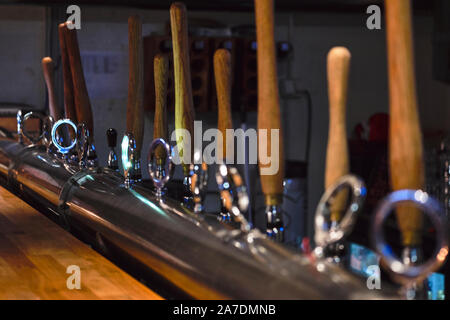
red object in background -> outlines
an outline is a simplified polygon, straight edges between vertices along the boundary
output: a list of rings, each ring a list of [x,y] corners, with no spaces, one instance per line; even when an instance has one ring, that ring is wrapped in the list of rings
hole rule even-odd
[[[389,117],[389,115],[385,113],[379,113],[372,115],[369,119],[369,141],[387,141],[388,137]]]

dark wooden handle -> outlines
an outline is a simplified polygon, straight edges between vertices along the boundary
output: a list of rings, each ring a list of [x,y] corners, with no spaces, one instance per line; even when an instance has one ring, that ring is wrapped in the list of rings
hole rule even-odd
[[[154,128],[154,132],[153,139],[161,138],[168,141],[167,113],[167,92],[169,65],[168,56],[161,54],[157,54],[154,58],[154,71],[155,93],[155,109]]]
[[[190,149],[191,155],[190,163],[192,161],[194,136],[193,128],[195,115],[194,115],[189,56],[188,34],[187,13],[184,4],[175,1],[170,8],[171,28],[173,48],[174,82],[175,88],[175,129],[185,129],[190,133],[191,137]],[[181,159],[183,158],[183,151],[187,146],[182,140],[181,135],[177,134],[177,144]],[[187,175],[188,165],[182,160],[185,174]]]
[[[61,119],[61,111],[58,105],[57,100],[54,83],[54,63],[50,57],[44,57],[42,60],[42,65],[44,77],[46,83],[48,95],[49,103],[49,113],[55,121]]]
[[[91,140],[94,135],[93,119],[92,110],[88,93],[86,86],[83,70],[80,53],[77,37],[77,33],[76,29],[70,29],[66,27],[65,36],[66,34],[66,47],[70,63],[70,67],[74,92],[74,102],[78,123],[85,123],[91,134]],[[67,26],[70,22],[66,22]]]
[[[154,126],[154,130],[153,139],[161,138],[168,142],[167,112],[167,91],[169,66],[168,57],[162,54],[157,54],[154,58],[154,71],[155,93],[155,109]],[[156,158],[162,160],[166,158],[165,151],[162,146],[158,146],[155,152]]]
[[[276,65],[276,60],[274,34],[274,23],[273,0],[255,0],[256,31],[257,37],[257,60],[258,82],[258,130],[267,129],[267,150],[262,150],[270,156],[271,144],[271,129],[279,129],[279,141],[275,142],[278,148],[279,158],[272,157],[270,166],[277,166],[278,170],[274,175],[263,174],[262,169],[268,167],[269,165],[263,164],[259,154],[258,159],[261,176],[262,189],[265,195],[267,205],[276,205],[281,203],[282,199],[284,172],[284,152],[282,136]]]
[[[390,115],[389,152],[390,175],[392,190],[406,189],[423,189],[425,180],[424,175],[423,150],[421,133],[419,121],[415,83],[412,29],[411,4],[410,0],[385,0],[388,61]],[[407,246],[414,246],[420,244],[420,235],[422,227],[422,216],[419,210],[406,206],[399,206],[396,212],[402,234],[403,244]]]
[[[143,91],[143,51],[142,28],[142,24],[140,18],[137,16],[131,16],[128,20],[129,54],[129,73],[128,92],[127,115],[127,131],[133,133],[136,143],[137,150],[140,154],[142,147],[144,128]]]
[[[351,55],[347,48],[343,47],[335,47],[330,50],[327,59],[328,93],[329,101],[329,126],[325,178],[325,188],[329,187],[333,184],[340,178],[349,173],[349,165],[348,150],[346,128],[346,108],[349,72]],[[348,193],[344,188],[335,198],[332,205],[331,216],[331,220],[339,222],[346,205]]]
[[[74,99],[73,87],[72,76],[70,68],[70,63],[67,50],[66,43],[66,33],[68,30],[65,23],[61,23],[58,27],[59,41],[60,45],[62,68],[63,73],[64,91],[64,103],[65,117],[71,120],[75,123],[79,123],[78,122],[76,115]]]
[[[226,151],[227,147],[226,136],[226,129],[233,129],[231,110],[231,88],[232,84],[231,67],[231,55],[229,51],[225,49],[218,49],[214,55],[214,71],[217,94],[218,106],[218,129],[222,132],[223,142],[219,139],[218,144],[218,150],[222,149],[222,153],[223,159],[226,159]]]

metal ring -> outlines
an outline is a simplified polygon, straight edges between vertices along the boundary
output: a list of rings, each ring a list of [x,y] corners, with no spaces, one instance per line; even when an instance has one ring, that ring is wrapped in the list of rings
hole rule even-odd
[[[158,138],[153,140],[149,150],[147,159],[148,161],[148,170],[149,174],[152,179],[155,186],[158,190],[161,190],[170,178],[170,174],[172,167],[172,161],[171,148],[169,144],[162,138]],[[159,144],[163,146],[166,152],[166,157],[164,165],[164,168],[167,173],[163,178],[157,179],[156,174],[157,170],[154,167],[153,163],[154,157],[154,153],[156,149]]]
[[[40,113],[31,111],[26,114],[25,115],[22,120],[22,128],[21,133],[34,144],[38,143],[39,141],[43,139],[44,135],[44,132],[41,126],[41,134],[36,138],[28,134],[28,133],[25,129],[25,124],[27,120],[33,117],[34,117],[38,118],[41,122],[42,125],[44,122],[44,115]]]
[[[372,228],[372,239],[377,252],[381,257],[382,261],[397,278],[401,282],[409,283],[423,279],[430,273],[438,269],[445,261],[448,251],[448,244],[446,228],[443,211],[439,203],[425,192],[421,190],[414,190],[406,189],[393,192],[382,200],[376,211]],[[389,247],[385,241],[382,229],[383,223],[397,205],[406,202],[412,203],[428,215],[436,230],[436,247],[430,258],[426,261],[419,265],[407,265],[391,251],[386,249]]]
[[[367,192],[365,185],[362,179],[354,175],[349,174],[342,177],[326,190],[320,200],[315,213],[315,241],[317,246],[324,247],[340,240],[349,233],[350,233],[356,220],[357,214],[361,208]],[[326,218],[330,213],[327,205],[332,198],[341,190],[346,186],[350,186],[352,190],[352,197],[351,202],[341,221],[337,225],[331,226],[329,225]]]
[[[69,119],[61,119],[56,122],[53,126],[51,135],[53,144],[56,146],[60,153],[65,154],[69,152],[76,145],[77,141],[77,126]],[[75,137],[72,142],[68,147],[64,147],[59,144],[56,137],[56,132],[59,127],[64,124],[69,125],[72,127],[75,133]]]

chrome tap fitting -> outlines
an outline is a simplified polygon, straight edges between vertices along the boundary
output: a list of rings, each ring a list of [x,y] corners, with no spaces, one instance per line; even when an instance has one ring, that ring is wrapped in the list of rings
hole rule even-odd
[[[124,182],[126,188],[130,187],[136,182],[141,180],[140,161],[136,146],[136,142],[133,134],[128,132],[124,136],[122,140],[121,146],[121,150],[122,154],[121,156],[125,179]]]
[[[118,160],[115,148],[117,144],[117,132],[114,128],[109,128],[106,133],[107,137],[108,146],[110,150],[109,151],[107,163],[107,167],[113,170],[118,171]]]
[[[148,162],[148,170],[149,174],[153,181],[154,185],[156,189],[156,194],[160,201],[165,193],[165,185],[170,179],[173,167],[172,161],[171,150],[170,146],[163,138],[158,138],[152,141],[147,158]],[[159,162],[162,159],[156,159],[157,163],[155,165],[155,151],[158,146],[162,146],[166,154],[165,157],[164,163]]]

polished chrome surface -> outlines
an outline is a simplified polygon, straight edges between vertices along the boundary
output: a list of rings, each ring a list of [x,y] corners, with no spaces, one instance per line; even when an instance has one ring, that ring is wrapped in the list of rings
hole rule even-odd
[[[265,211],[267,222],[267,228],[266,233],[268,237],[278,242],[284,242],[284,225],[282,215],[283,215],[281,205],[266,205]]]
[[[219,164],[216,174],[216,181],[218,185],[222,203],[221,216],[222,221],[228,222],[232,219],[240,224],[242,231],[249,231],[251,227],[244,215],[248,208],[249,204],[249,198],[243,181],[236,168],[225,164]]]
[[[128,188],[132,186],[135,182],[141,181],[140,160],[138,156],[135,139],[132,133],[126,133],[123,138],[121,145],[122,159],[122,165],[124,172],[125,179],[124,182],[125,187]]]
[[[108,146],[110,150],[109,150],[107,163],[107,167],[113,170],[117,171],[119,170],[118,161],[117,155],[115,149],[117,142],[117,131],[113,128],[109,128],[106,133],[107,137]]]
[[[394,276],[395,280],[402,284],[407,288],[423,280],[432,272],[438,269],[446,260],[448,253],[448,245],[447,224],[440,204],[426,193],[420,190],[412,190],[406,189],[393,192],[383,199],[379,205],[375,213],[372,234],[374,246],[381,257],[381,262]],[[397,205],[402,203],[410,203],[416,206],[424,212],[430,219],[436,231],[436,246],[432,254],[429,259],[418,264],[412,262],[417,261],[417,257],[415,248],[408,248],[402,257],[398,257],[390,250],[388,245],[385,240],[382,228],[384,223],[387,218],[394,210]]]
[[[17,122],[17,131],[18,141],[19,143],[23,143],[23,112],[20,110],[18,111],[17,112],[16,118]]]

